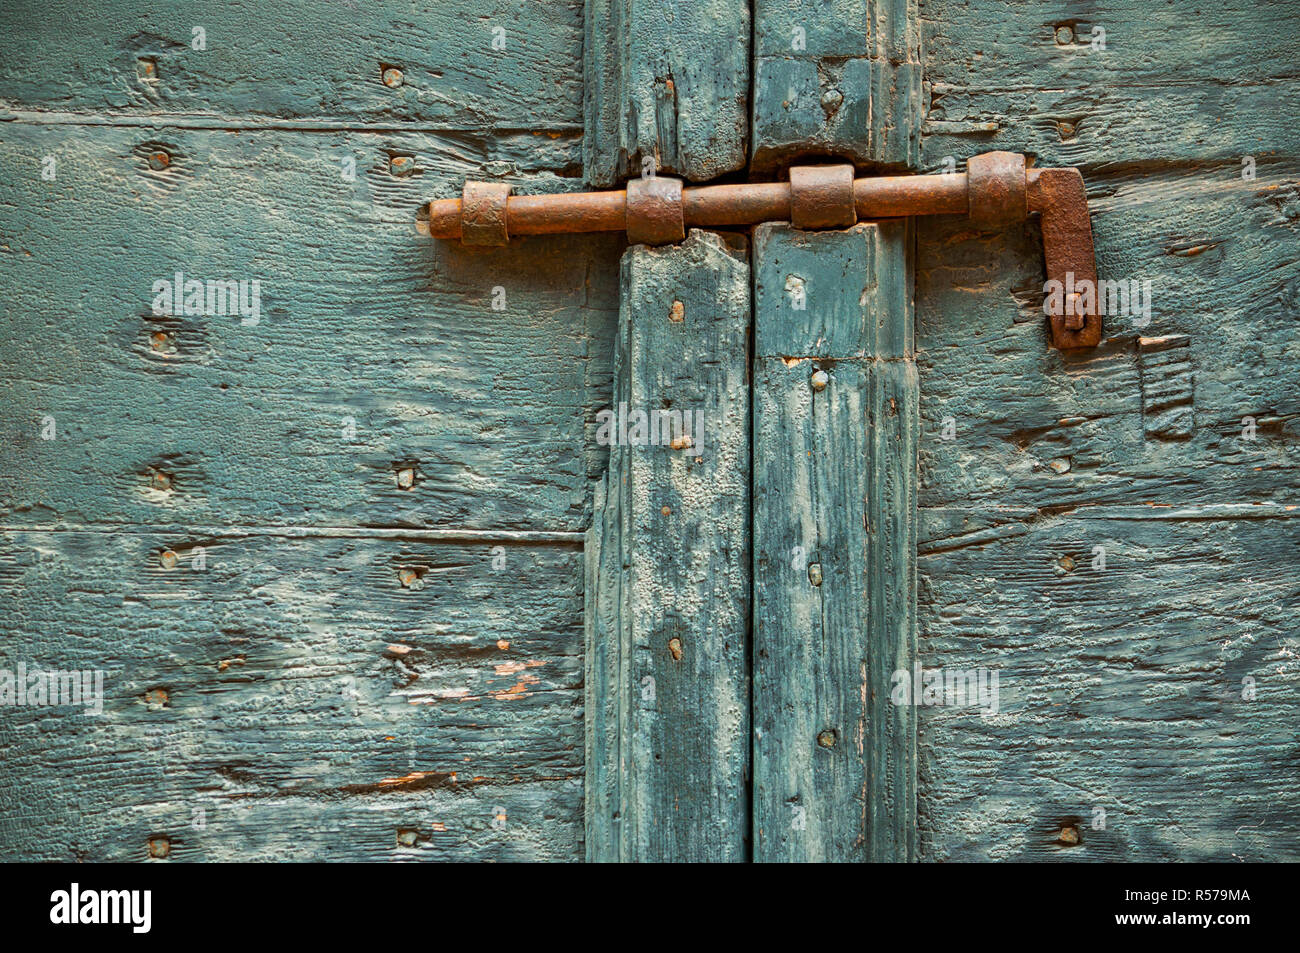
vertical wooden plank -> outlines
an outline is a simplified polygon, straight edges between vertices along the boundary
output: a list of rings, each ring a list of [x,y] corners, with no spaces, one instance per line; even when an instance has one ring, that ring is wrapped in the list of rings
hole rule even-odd
[[[754,398],[754,856],[763,861],[911,860],[915,857],[916,727],[914,707],[890,702],[894,673],[911,671],[916,656],[915,523],[917,487],[918,382],[914,348],[908,221],[858,225],[842,232],[801,232],[784,225],[760,225],[754,239],[756,339]]]
[[[586,0],[584,163],[588,182],[605,188],[642,172],[642,159],[652,159],[656,170],[700,182],[744,167],[747,159],[748,109],[750,77],[750,8],[747,0]]]
[[[800,0],[755,0],[754,94],[751,173],[768,174],[804,154],[843,156],[861,166],[913,168],[918,164],[922,100],[918,0],[829,0],[812,6]]]
[[[748,667],[751,575],[749,538],[750,462],[748,351],[750,279],[746,240],[694,230],[681,246],[632,247],[624,255],[612,422],[606,418],[611,459],[588,540],[587,783],[587,855],[592,860],[681,861],[741,861],[747,856],[750,708]],[[656,411],[690,413],[689,427],[657,426],[647,442],[637,440],[636,419]]]

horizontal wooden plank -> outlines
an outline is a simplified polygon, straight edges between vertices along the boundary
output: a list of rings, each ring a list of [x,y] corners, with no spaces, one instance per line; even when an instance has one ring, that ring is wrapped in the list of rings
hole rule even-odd
[[[1300,464],[1300,408],[1293,385],[1295,294],[1300,285],[1300,263],[1295,254],[1300,166],[1294,162],[1259,169],[1259,179],[1244,182],[1235,169],[1095,172],[1088,181],[1100,278],[1149,283],[1150,312],[1105,317],[1107,342],[1095,350],[1071,356],[1049,349],[1042,307],[1042,251],[1036,223],[995,236],[978,235],[960,218],[921,219],[917,282],[917,337],[921,375],[923,506],[966,500],[988,504],[1069,507],[1090,503],[1254,503],[1293,498]],[[1139,341],[1180,340],[1174,398],[1161,395],[1150,354],[1145,379]],[[1177,428],[1163,429],[1158,416],[1170,398],[1179,413]]]
[[[1243,156],[1294,156],[1300,139],[1288,117],[1300,98],[1295,67],[1300,46],[1296,31],[1276,28],[1292,12],[1284,1],[1233,0],[1194,10],[1162,0],[1106,0],[1074,8],[1043,0],[992,0],[975,4],[962,0],[939,0],[925,5],[922,21],[928,95],[922,164],[929,170],[991,148],[1034,153],[1041,164],[1081,166],[1090,169],[1116,162],[1143,164],[1159,161],[1240,163]]]
[[[138,532],[10,532],[0,535],[0,669],[16,673],[17,667],[103,671],[103,714],[68,707],[17,706],[0,709],[6,772],[0,787],[0,856],[12,859],[128,859],[142,855],[147,837],[167,837],[184,859],[453,856],[497,859],[581,856],[582,750],[582,555],[579,543],[429,543],[415,539],[243,536],[202,537]],[[206,815],[206,831],[190,825],[195,808]],[[399,840],[399,829],[417,831],[410,846]]]
[[[501,172],[523,192],[576,189],[564,172],[576,159],[573,141],[530,135],[485,138],[412,134],[249,132],[12,124],[0,129],[0,185],[12,202],[0,231],[6,275],[6,341],[0,367],[11,396],[0,415],[0,521],[15,523],[301,524],[582,530],[589,507],[589,477],[602,466],[593,441],[595,408],[607,405],[621,239],[609,235],[522,240],[502,250],[470,249],[418,235],[414,226],[420,202],[458,192],[465,177]],[[260,312],[254,325],[237,315],[155,315],[155,282],[173,282],[176,271],[188,278],[259,280]],[[391,156],[410,156],[410,174],[393,175]],[[44,156],[54,157],[54,181],[41,178]],[[150,168],[150,155],[167,153],[167,168]],[[355,181],[347,180],[344,159],[356,160]]]
[[[1300,806],[1294,780],[1300,757],[1300,665],[1294,620],[1300,605],[1292,570],[1300,529],[1295,519],[1247,519],[1187,507],[1157,520],[1100,507],[1058,517],[963,508],[924,511],[920,545],[921,657],[925,669],[998,672],[996,713],[986,704],[920,706],[922,855],[929,860],[1180,861],[1283,861],[1300,857],[1300,836],[1287,821]]]
[[[125,808],[107,805],[80,817],[73,848],[47,843],[23,854],[20,860],[136,862],[365,862],[570,862],[581,857],[581,779],[559,782],[513,784],[507,800],[488,788],[463,786],[352,797],[229,799],[210,794]],[[14,820],[42,830],[51,820],[45,808],[35,814]]]
[[[1276,29],[1279,20],[1293,12],[1286,0],[1225,0],[1190,12],[1186,6],[1159,0],[1095,0],[1084,11],[1047,0],[926,0],[921,20],[927,76],[931,81],[985,89],[1045,89],[1141,83],[1189,87],[1204,83],[1219,85],[1251,83],[1294,77],[1300,41],[1294,31]]]
[[[1089,171],[1115,164],[1145,166],[1167,161],[1193,167],[1220,163],[1238,175],[1246,155],[1262,161],[1295,156],[1300,149],[1300,131],[1285,118],[1300,105],[1300,83],[1290,80],[1239,86],[1123,86],[1114,76],[1103,85],[999,90],[975,90],[937,85],[931,91],[932,109],[922,130],[921,167],[932,171],[942,168],[951,156],[959,165],[968,156],[996,149],[1033,154],[1041,165],[1075,166]]]
[[[153,6],[115,0],[90,5],[62,0],[45,3],[8,2],[0,10],[0,110],[30,108],[127,116],[185,113],[217,117],[268,117],[387,123],[424,122],[464,128],[529,128],[552,125],[582,126],[582,0],[491,0],[487,3],[390,0],[290,0],[272,5],[244,2],[210,4],[189,0]],[[400,85],[385,85],[384,72],[392,67],[401,71]],[[202,28],[202,49],[196,49],[196,28]]]

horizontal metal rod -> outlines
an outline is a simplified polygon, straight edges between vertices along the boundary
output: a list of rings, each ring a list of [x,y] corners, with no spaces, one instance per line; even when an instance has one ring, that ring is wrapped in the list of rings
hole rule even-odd
[[[510,235],[537,235],[576,232],[623,231],[626,227],[626,189],[543,195],[511,195],[505,202]],[[853,196],[858,220],[865,220],[935,214],[966,214],[968,207],[968,176],[964,173],[860,178],[853,181]],[[686,187],[682,191],[682,209],[685,227],[735,227],[791,219],[791,185],[787,182]],[[461,239],[462,199],[453,198],[430,201],[428,223],[420,228],[437,239]]]
[[[506,183],[465,182],[461,197],[429,202],[427,219],[416,226],[436,238],[458,240],[472,246],[503,246],[513,236],[581,232],[625,232],[630,243],[659,245],[683,241],[689,228],[745,227],[765,222],[788,222],[802,230],[850,227],[859,222],[923,215],[965,215],[976,230],[992,233],[1024,221],[1030,213],[1040,213],[1047,278],[1045,310],[1050,318],[1054,344],[1063,350],[1097,346],[1101,338],[1101,318],[1093,289],[1096,284],[1095,256],[1085,187],[1079,170],[1067,168],[1030,169],[1023,154],[992,152],[968,158],[965,173],[854,178],[854,168],[846,163],[791,167],[789,182],[686,186],[678,179],[663,176],[634,179],[622,190],[515,197]]]

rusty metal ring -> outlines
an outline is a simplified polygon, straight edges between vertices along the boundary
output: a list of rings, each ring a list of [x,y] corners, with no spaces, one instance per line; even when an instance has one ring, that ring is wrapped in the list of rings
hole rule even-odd
[[[625,215],[627,238],[630,243],[655,245],[679,242],[685,239],[685,226],[683,204],[683,184],[679,179],[650,176],[631,180],[626,185],[626,208]]]
[[[512,186],[502,183],[468,182],[464,184],[461,203],[461,231],[463,244],[478,246],[502,246],[508,244],[508,199]]]
[[[791,222],[794,227],[802,229],[845,228],[856,224],[856,210],[854,198],[854,167],[849,164],[815,166],[793,166],[789,171],[791,194]]]
[[[997,231],[1026,218],[1028,213],[1025,157],[1021,154],[1006,152],[991,152],[970,157],[967,161],[967,180],[969,215],[972,224],[982,231]]]

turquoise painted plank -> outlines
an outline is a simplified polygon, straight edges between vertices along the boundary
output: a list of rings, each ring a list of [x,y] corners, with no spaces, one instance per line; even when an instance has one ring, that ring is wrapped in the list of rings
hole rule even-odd
[[[922,101],[920,31],[917,0],[837,0],[814,7],[799,0],[755,0],[754,102],[752,115],[751,174],[782,173],[791,162],[805,156],[840,156],[862,167],[914,169],[919,159],[919,120],[925,108]]]
[[[15,123],[0,128],[0,185],[14,200],[0,212],[7,292],[0,371],[7,399],[0,415],[0,524],[298,524],[502,528],[581,532],[590,516],[590,476],[604,465],[589,432],[596,408],[607,403],[621,241],[613,235],[522,240],[499,252],[436,242],[415,232],[416,209],[431,197],[457,194],[465,177],[483,177],[502,162],[520,192],[572,190],[581,184],[558,173],[576,158],[573,143],[524,134],[485,141],[425,134],[140,129]],[[186,278],[258,280],[260,312],[251,324],[238,315],[154,314],[154,283]],[[411,174],[393,174],[392,154],[411,156]],[[165,169],[151,169],[148,156],[160,150],[171,156]],[[52,182],[40,175],[45,155],[55,162]],[[343,160],[355,160],[355,179],[349,182]],[[413,485],[398,482],[409,467]]]
[[[1294,862],[1300,858],[1300,834],[1283,820],[1300,810],[1295,770],[1300,762],[1300,642],[1294,624],[1300,605],[1293,560],[1300,545],[1300,509],[1287,505],[1087,505],[1069,513],[1047,514],[1006,494],[993,505],[982,502],[922,511],[919,565],[923,663],[928,668],[999,671],[997,713],[972,705],[927,705],[920,708],[922,855],[931,861],[1190,862]]]
[[[926,3],[923,49],[928,86],[923,165],[929,170],[942,168],[947,157],[960,164],[966,156],[996,148],[1036,154],[1040,165],[1081,165],[1091,171],[1115,163],[1133,164],[1149,176],[1164,162],[1189,167],[1211,163],[1222,165],[1227,180],[1245,157],[1294,156],[1300,139],[1289,117],[1300,103],[1294,68],[1300,49],[1296,31],[1276,28],[1296,13],[1287,0],[1231,0],[1190,13],[1185,6],[1157,0],[1106,0],[1075,9],[1045,0],[942,0]]]
[[[300,121],[314,123],[424,124],[473,129],[560,128],[576,134],[582,125],[582,0],[416,0],[286,0],[271,5],[243,0],[218,4],[184,0],[160,4],[105,0],[90,5],[66,0],[13,0],[0,7],[0,110],[107,115],[118,121],[153,123],[158,113],[185,114],[200,121]]]
[[[801,232],[781,224],[757,227],[754,248],[756,343],[754,390],[754,857],[762,861],[906,861],[916,855],[916,720],[914,707],[891,700],[896,671],[910,672],[916,656],[915,518],[917,493],[918,383],[913,344],[909,224],[901,220],[830,232]]]
[[[633,422],[626,441],[610,448],[610,463],[587,544],[587,856],[600,861],[741,861],[747,855],[750,700],[748,675],[750,603],[749,493],[750,461],[748,351],[750,280],[746,240],[694,230],[680,246],[634,246],[625,253],[613,407],[625,404],[629,415],[665,410],[689,412],[696,423],[663,443],[637,444]]]
[[[584,157],[586,178],[593,186],[610,187],[649,169],[701,182],[746,167],[750,78],[751,10],[746,0],[587,0],[585,22]]]
[[[71,707],[7,706],[0,710],[0,735],[8,782],[0,786],[0,856],[8,860],[140,860],[148,856],[148,840],[164,841],[175,860],[326,859],[578,859],[582,851],[582,638],[581,537],[545,544],[493,537],[457,542],[427,541],[415,532],[378,538],[320,530],[296,537],[234,530],[158,532],[117,527],[109,531],[6,531],[0,539],[0,668],[103,671],[102,714]]]

